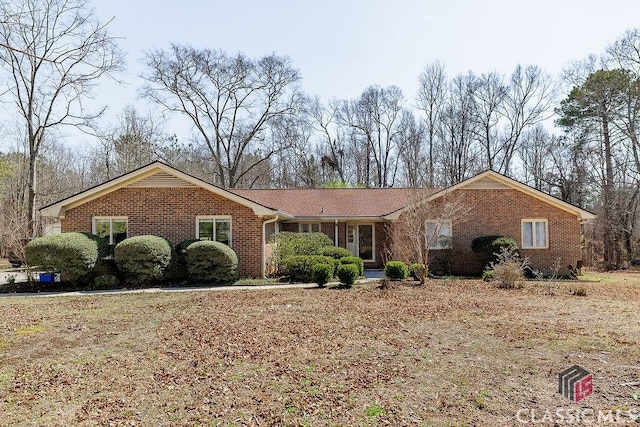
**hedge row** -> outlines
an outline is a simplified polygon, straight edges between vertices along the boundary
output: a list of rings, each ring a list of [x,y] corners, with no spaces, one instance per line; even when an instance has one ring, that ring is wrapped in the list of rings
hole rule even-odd
[[[315,282],[321,287],[323,286],[334,277],[337,276],[344,285],[351,286],[357,277],[362,276],[364,272],[364,264],[362,259],[357,257],[349,256],[338,259],[329,256],[317,255],[294,255],[283,260],[281,266],[281,273],[289,278],[290,281],[305,282]],[[345,270],[342,266],[350,266]]]
[[[192,282],[209,283],[218,283],[231,282],[237,278],[238,259],[235,253],[230,247],[218,242],[190,240],[179,243],[174,251],[166,239],[149,235],[129,237],[114,247],[112,260],[104,259],[108,252],[108,246],[105,239],[88,233],[60,233],[34,239],[26,245],[25,252],[26,259],[29,264],[50,271],[60,271],[62,280],[87,287],[114,288],[124,284],[139,286],[161,281],[180,282],[188,277]]]

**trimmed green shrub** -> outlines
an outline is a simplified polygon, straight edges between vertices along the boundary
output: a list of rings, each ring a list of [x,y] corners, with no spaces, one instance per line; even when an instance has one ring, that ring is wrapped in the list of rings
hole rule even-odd
[[[225,244],[217,241],[199,241],[189,245],[186,249],[186,263],[189,279],[199,282],[207,282],[222,283],[231,282],[237,279],[238,263],[238,259],[234,250]]]
[[[163,278],[163,273],[171,259],[171,247],[167,240],[158,236],[148,235],[141,235],[128,238],[117,244],[114,249],[114,256],[116,265],[120,271],[125,274],[125,280],[130,283],[138,285],[144,284]]]
[[[418,263],[412,263],[409,267],[409,276],[410,276],[415,280],[423,281],[427,276],[428,274],[428,269],[424,264]]]
[[[97,236],[75,233],[66,233],[54,234],[33,239],[25,246],[25,257],[28,264],[48,270],[61,272],[63,281],[76,282],[89,273],[99,259],[100,247],[106,247],[106,243],[99,241],[104,239]]]
[[[385,267],[385,276],[393,280],[401,280],[407,278],[409,271],[407,264],[401,261],[388,261]]]
[[[338,266],[337,273],[338,277],[340,281],[345,287],[350,288],[358,277],[358,266],[354,264],[342,264]]]
[[[362,259],[358,257],[352,256],[346,256],[348,257],[344,257],[340,258],[340,264],[352,264],[357,266],[358,268],[358,272],[359,276],[365,275],[364,274],[364,263]]]
[[[314,282],[318,284],[321,288],[325,286],[333,276],[334,270],[333,266],[328,264],[315,264],[313,267],[313,272]]]
[[[314,282],[314,266],[317,264],[325,264],[331,266],[332,270],[335,269],[335,264],[337,261],[330,257],[318,255],[296,255],[283,259],[281,266],[281,273],[289,277],[289,281],[310,282]]]
[[[322,248],[319,254],[324,256],[328,256],[336,259],[340,259],[344,257],[348,257],[352,256],[351,252],[345,248],[333,246],[329,246],[331,247],[326,247]]]
[[[326,234],[318,232],[306,233],[282,232],[275,235],[273,240],[274,244],[274,255],[277,266],[285,259],[292,256],[303,255],[319,255],[323,248],[333,246],[333,242]]]

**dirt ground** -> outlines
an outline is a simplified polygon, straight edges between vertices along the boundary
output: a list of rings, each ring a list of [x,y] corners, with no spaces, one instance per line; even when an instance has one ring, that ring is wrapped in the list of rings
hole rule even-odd
[[[588,282],[527,282],[522,290],[502,290],[481,281],[431,280],[423,287],[395,283],[388,289],[379,289],[377,284],[356,285],[355,289],[283,289],[264,291],[235,291],[106,295],[74,297],[13,297],[0,299],[0,425],[112,425],[116,426],[223,425],[340,425],[491,426],[588,424],[593,425],[639,425],[640,414],[640,273],[627,273],[587,275]],[[576,363],[593,374],[593,394],[576,404],[558,393],[558,373]],[[581,287],[587,296],[577,296]]]

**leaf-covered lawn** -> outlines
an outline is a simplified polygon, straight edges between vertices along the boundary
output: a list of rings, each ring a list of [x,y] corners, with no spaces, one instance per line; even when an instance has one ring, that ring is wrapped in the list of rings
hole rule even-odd
[[[382,291],[373,284],[357,286],[352,290],[298,289],[104,295],[76,297],[0,298],[0,425],[368,425],[516,425],[516,412],[522,408],[538,411],[587,407],[598,410],[639,408],[640,378],[640,279],[616,278],[598,283],[562,283],[528,282],[523,290],[500,290],[480,281],[430,281],[424,288],[396,285]],[[594,395],[577,404],[557,394],[557,372],[577,363],[594,374]],[[586,289],[587,297],[571,295],[578,286]]]

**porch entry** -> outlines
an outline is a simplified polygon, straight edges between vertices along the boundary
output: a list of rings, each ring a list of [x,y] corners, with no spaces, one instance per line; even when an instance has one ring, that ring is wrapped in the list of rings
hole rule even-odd
[[[365,261],[374,261],[375,248],[374,241],[374,223],[361,224],[347,223],[346,228],[346,247],[352,254],[361,258]]]

